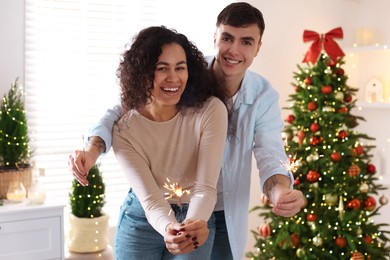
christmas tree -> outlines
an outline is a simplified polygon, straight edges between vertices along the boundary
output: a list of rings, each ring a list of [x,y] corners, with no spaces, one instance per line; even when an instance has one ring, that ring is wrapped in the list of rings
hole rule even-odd
[[[307,204],[296,216],[289,218],[280,217],[272,213],[267,197],[262,197],[262,204],[251,210],[260,210],[259,214],[264,220],[257,231],[252,231],[256,239],[255,252],[250,252],[246,255],[253,259],[388,259],[390,251],[388,233],[384,228],[389,224],[376,224],[373,218],[387,202],[387,198],[383,196],[377,201],[374,196],[386,188],[378,183],[378,174],[370,152],[374,147],[366,143],[373,138],[365,134],[359,133],[354,129],[363,118],[352,114],[356,101],[353,97],[357,90],[346,85],[348,78],[343,69],[343,53],[331,38],[330,34],[320,37],[311,32],[315,40],[304,60],[305,66],[299,65],[293,81],[294,93],[289,95],[292,106],[286,109],[290,110],[284,131],[286,143],[285,149],[290,161],[285,163],[294,175],[294,188],[302,191],[307,200]],[[334,46],[326,46],[330,41]]]
[[[87,177],[88,182],[88,186],[83,186],[75,179],[73,179],[72,186],[72,190],[69,196],[71,208],[71,213],[75,216],[81,218],[94,218],[102,216],[103,214],[102,210],[105,202],[105,186],[102,178],[102,174],[99,168],[99,165],[96,165],[91,168]]]
[[[16,169],[30,167],[30,152],[28,131],[26,115],[26,112],[24,108],[24,98],[23,100],[24,93],[20,86],[17,78],[11,85],[10,90],[4,96],[0,104],[1,108],[0,113],[0,170]]]
[[[87,177],[88,185],[84,186],[80,185],[76,179],[73,180],[72,185],[72,190],[69,194],[71,213],[69,216],[69,232],[67,242],[69,252],[82,253],[89,253],[102,251],[108,246],[108,222],[109,216],[103,212],[103,208],[105,201],[105,187],[102,176],[102,173],[99,168],[99,163],[90,169]]]

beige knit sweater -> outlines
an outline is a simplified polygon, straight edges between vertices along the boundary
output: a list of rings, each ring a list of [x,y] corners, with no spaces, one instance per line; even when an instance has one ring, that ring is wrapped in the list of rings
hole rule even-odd
[[[177,221],[171,211],[169,203],[190,203],[186,219],[201,219],[208,220],[214,208],[216,200],[216,188],[221,166],[227,130],[227,112],[223,103],[215,97],[210,97],[201,108],[182,109],[175,117],[168,121],[162,122],[151,121],[140,114],[135,110],[131,111],[120,120],[113,129],[113,148],[117,159],[130,185],[139,199],[145,211],[148,221],[160,234],[164,235],[166,224]],[[163,186],[176,184],[182,187],[184,195],[180,197],[176,196],[174,192]]]

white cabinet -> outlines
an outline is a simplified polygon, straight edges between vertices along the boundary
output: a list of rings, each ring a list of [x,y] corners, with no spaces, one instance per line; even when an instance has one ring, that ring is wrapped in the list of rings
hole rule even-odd
[[[23,202],[18,204],[6,204],[0,207],[0,260],[37,260],[64,259],[64,234],[63,223],[64,223],[63,214],[64,206],[56,205],[27,205]]]

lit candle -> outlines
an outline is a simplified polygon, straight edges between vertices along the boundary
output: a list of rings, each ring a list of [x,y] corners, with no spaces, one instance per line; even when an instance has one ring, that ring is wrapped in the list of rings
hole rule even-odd
[[[22,202],[26,197],[26,191],[22,183],[17,181],[14,181],[10,183],[8,188],[7,195],[6,195],[8,200],[12,202]]]
[[[11,192],[7,192],[7,199],[13,202],[21,202],[25,199],[26,195],[26,193],[22,191],[16,191],[18,190]]]
[[[36,192],[29,192],[27,197],[29,202],[32,204],[40,204],[44,203],[44,202],[46,198],[45,192],[42,192],[38,191]]]

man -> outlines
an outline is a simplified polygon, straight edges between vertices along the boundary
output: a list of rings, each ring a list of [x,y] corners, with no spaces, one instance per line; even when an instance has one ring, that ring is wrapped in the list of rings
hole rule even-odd
[[[232,259],[239,260],[244,256],[247,237],[252,155],[256,158],[262,191],[270,200],[274,206],[273,212],[281,216],[290,217],[298,213],[305,203],[305,199],[300,191],[292,189],[293,177],[284,165],[287,160],[281,136],[283,125],[278,100],[278,94],[266,79],[258,74],[247,70],[259,52],[262,42],[262,37],[265,27],[262,14],[259,10],[247,3],[239,2],[230,4],[221,11],[217,18],[216,29],[214,40],[215,53],[214,57],[208,57],[209,67],[217,79],[229,92],[233,102],[233,114],[229,123],[229,131],[225,146],[225,151],[221,174],[218,184],[218,197],[214,212],[216,220],[216,232],[213,249],[212,259]],[[78,152],[73,153],[68,161],[72,171],[85,174],[103,152],[107,152],[111,146],[111,134],[112,126],[121,114],[121,108],[117,106],[109,109],[98,125],[91,129],[89,136],[89,143],[85,159],[76,158]],[[183,249],[172,240],[167,242],[167,248],[177,254],[189,252],[188,249]],[[85,183],[85,177],[82,176],[79,181]]]

